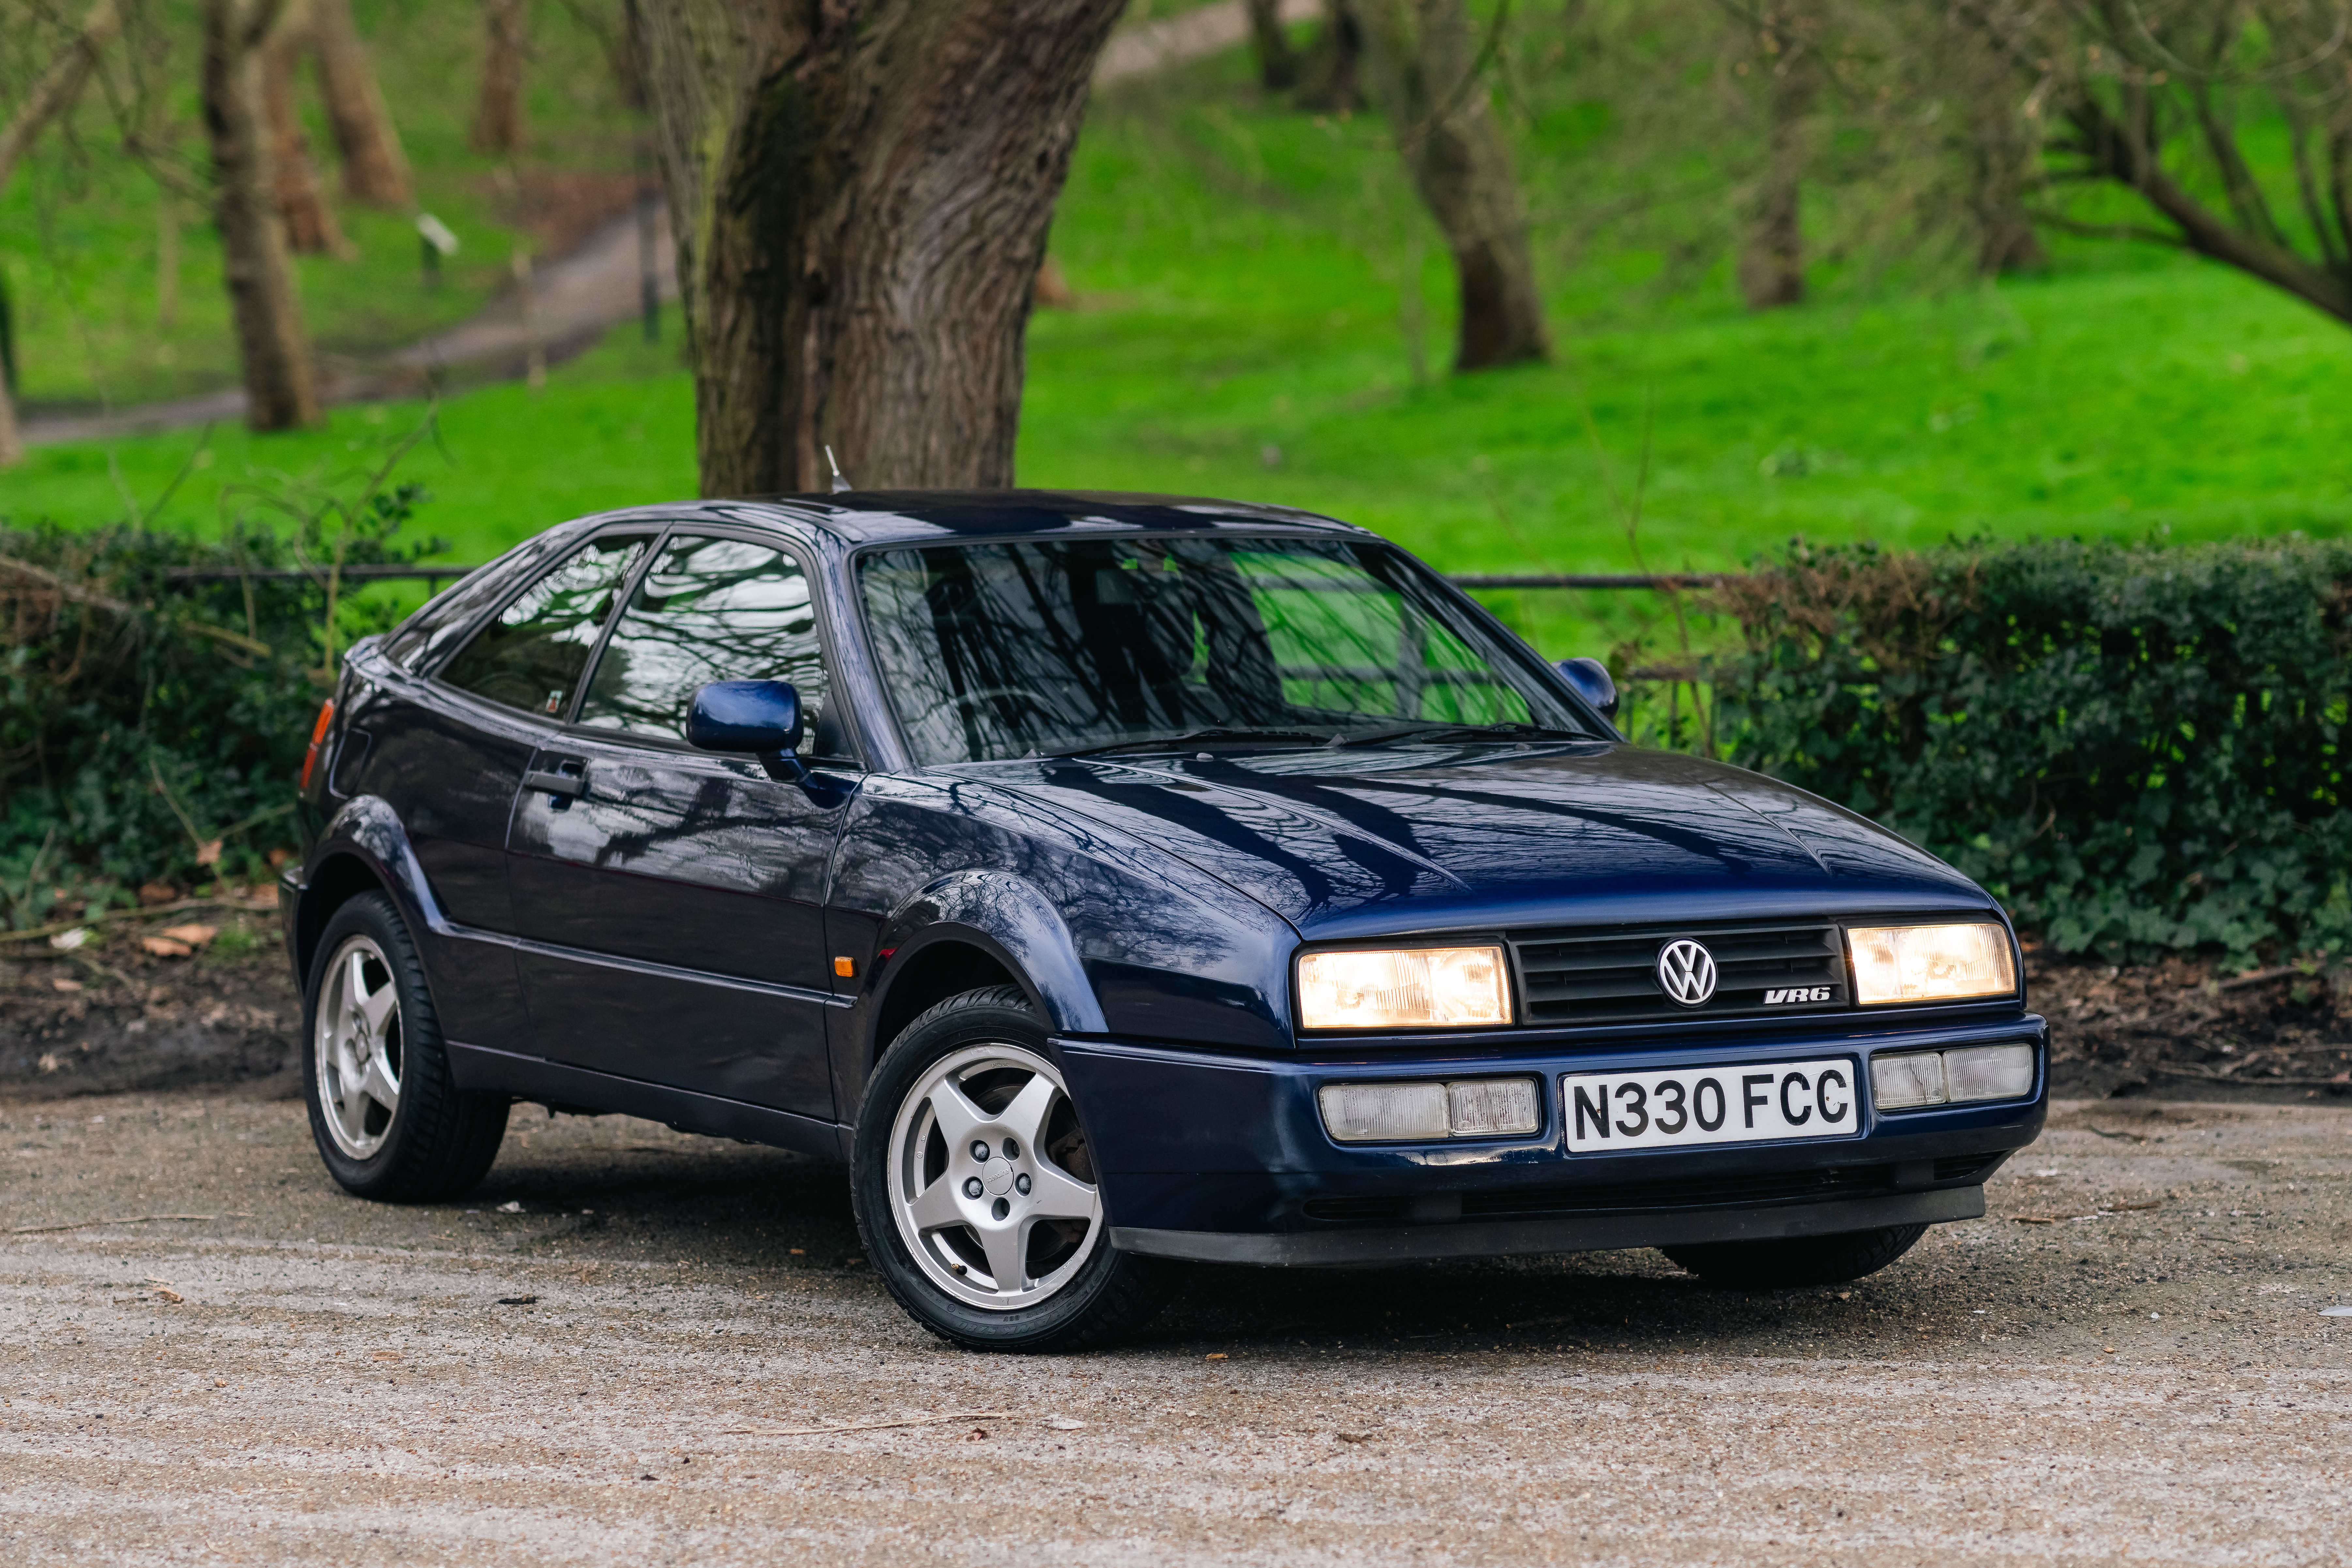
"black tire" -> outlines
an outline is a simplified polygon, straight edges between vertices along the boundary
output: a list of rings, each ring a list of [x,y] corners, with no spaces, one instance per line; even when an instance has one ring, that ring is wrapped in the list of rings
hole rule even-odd
[[[320,936],[305,986],[303,1058],[305,1098],[315,1142],[332,1177],[354,1194],[389,1202],[433,1202],[457,1198],[474,1188],[489,1170],[501,1143],[511,1101],[504,1095],[462,1093],[456,1088],[425,972],[414,942],[391,900],[381,892],[355,895],[334,911]],[[348,957],[356,938],[373,943],[394,990],[399,1064],[397,1100],[385,1125],[373,1132],[382,1144],[362,1158],[341,1149],[328,1124],[329,1111],[323,1097],[318,1016],[338,954]]]
[[[1670,1259],[1712,1286],[1741,1289],[1770,1289],[1816,1287],[1850,1281],[1879,1271],[1906,1253],[1926,1232],[1927,1225],[1916,1224],[1816,1237],[1670,1247],[1662,1249]]]
[[[940,1338],[970,1349],[1023,1352],[1074,1350],[1105,1342],[1139,1325],[1163,1306],[1181,1280],[1181,1264],[1120,1252],[1110,1246],[1106,1222],[1090,1255],[1054,1294],[1035,1306],[1002,1310],[967,1304],[934,1283],[910,1251],[894,1214],[889,1174],[892,1135],[901,1107],[920,1086],[926,1070],[955,1051],[978,1045],[1011,1045],[1050,1060],[1045,1029],[1022,990],[1009,985],[968,992],[943,1001],[914,1019],[888,1047],[869,1081],[857,1125],[852,1164],[852,1204],[868,1257],[891,1294],[909,1315]]]

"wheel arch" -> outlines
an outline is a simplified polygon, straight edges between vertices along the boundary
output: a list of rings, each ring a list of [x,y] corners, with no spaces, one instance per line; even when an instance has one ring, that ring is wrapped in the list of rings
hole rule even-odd
[[[298,986],[306,984],[317,941],[336,910],[358,894],[376,890],[391,897],[403,919],[410,922],[412,931],[446,930],[447,924],[431,893],[403,824],[390,805],[378,796],[354,796],[339,810],[317,840],[298,894],[289,938]]]
[[[387,892],[386,881],[366,859],[354,851],[342,851],[324,858],[314,868],[298,906],[294,934],[294,953],[298,985],[306,984],[322,932],[337,910],[355,897],[370,892]]]
[[[866,1062],[868,1068],[911,1019],[947,996],[996,984],[1019,985],[1052,1033],[1106,1033],[1103,1013],[1067,927],[1051,901],[1036,887],[1008,872],[968,871],[940,879],[901,904],[881,929]]]

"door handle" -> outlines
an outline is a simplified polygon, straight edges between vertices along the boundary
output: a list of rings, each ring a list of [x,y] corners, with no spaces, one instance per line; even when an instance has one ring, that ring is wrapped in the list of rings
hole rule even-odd
[[[584,763],[567,759],[559,764],[559,771],[530,770],[525,773],[523,783],[526,791],[544,793],[564,799],[575,799],[584,796],[587,788],[584,774]]]

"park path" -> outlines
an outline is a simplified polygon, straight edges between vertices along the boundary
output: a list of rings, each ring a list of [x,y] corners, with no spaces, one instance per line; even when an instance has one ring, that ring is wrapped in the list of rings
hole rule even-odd
[[[415,395],[452,377],[470,383],[521,377],[527,370],[530,348],[520,292],[509,289],[471,319],[369,363],[348,366],[330,376],[324,395],[332,405]],[[572,250],[537,268],[533,279],[541,338],[549,360],[556,363],[592,345],[603,332],[640,312],[642,273],[637,215],[626,212],[596,228]],[[1221,2],[1121,30],[1107,45],[1094,76],[1097,89],[1136,79],[1240,45],[1249,33],[1243,0]],[[239,387],[110,412],[26,420],[21,435],[27,447],[115,437],[243,420],[247,400]],[[656,208],[654,253],[659,296],[666,304],[677,297],[675,254],[666,209]],[[1284,0],[1281,16],[1294,25],[1320,14],[1320,0]]]

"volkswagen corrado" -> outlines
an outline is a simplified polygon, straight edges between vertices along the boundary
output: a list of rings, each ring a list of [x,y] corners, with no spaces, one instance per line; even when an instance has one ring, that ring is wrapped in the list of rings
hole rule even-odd
[[[935,1333],[970,1346],[1037,1349],[1099,1340],[1156,1308],[1186,1260],[1324,1267],[1652,1246],[1704,1279],[1738,1288],[1832,1283],[1885,1268],[1934,1224],[1981,1215],[1985,1179],[2044,1119],[2046,1026],[2026,1010],[2015,936],[1995,900],[1936,858],[1840,807],[1751,772],[1626,743],[1608,674],[1591,659],[1549,665],[1462,592],[1371,532],[1290,509],[1122,494],[853,493],[629,510],[551,528],[351,651],[301,770],[307,852],[279,886],[285,940],[305,994],[305,1085],[318,1150],[343,1187],[384,1201],[450,1199],[483,1178],[515,1102],[638,1117],[845,1161],[867,1256],[899,1302]]]

